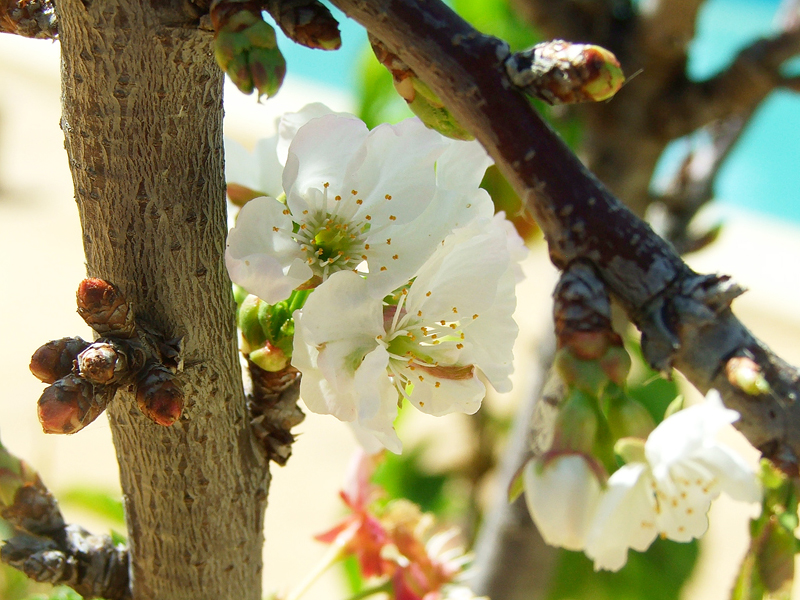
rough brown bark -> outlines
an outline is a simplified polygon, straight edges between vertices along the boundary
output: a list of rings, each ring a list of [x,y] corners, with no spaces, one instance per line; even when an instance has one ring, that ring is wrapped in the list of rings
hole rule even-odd
[[[222,76],[211,54],[211,35],[197,29],[196,15],[178,2],[140,2],[136,0],[60,0],[58,4],[62,53],[63,129],[81,218],[88,274],[117,284],[138,314],[168,338],[184,336],[186,368],[178,377],[187,397],[183,417],[171,427],[159,427],[139,412],[130,393],[119,393],[108,412],[119,462],[128,526],[134,600],[260,599],[263,512],[269,479],[265,458],[256,449],[247,416],[237,352],[233,300],[223,261],[226,224],[222,145]]]

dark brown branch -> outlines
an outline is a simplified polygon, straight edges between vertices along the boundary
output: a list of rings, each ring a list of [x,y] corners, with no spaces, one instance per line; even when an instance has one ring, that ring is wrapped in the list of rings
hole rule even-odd
[[[130,598],[127,548],[114,544],[108,535],[92,535],[78,526],[66,524],[56,501],[35,472],[0,445],[4,469],[0,470],[0,489],[5,497],[13,491],[13,500],[6,506],[0,499],[0,514],[14,529],[12,536],[5,541],[0,551],[0,560],[21,571],[35,581],[71,587],[85,598],[104,598],[108,600],[126,600]]]
[[[795,467],[800,453],[800,403],[795,402],[800,392],[800,375],[756,340],[729,310],[730,301],[741,291],[723,278],[696,275],[682,261],[672,248],[621,204],[580,162],[523,98],[510,88],[502,64],[509,50],[504,42],[479,33],[439,1],[420,3],[410,0],[333,0],[336,5],[380,38],[434,90],[456,116],[483,144],[542,227],[548,241],[552,260],[560,269],[579,258],[592,261],[608,287],[643,332],[643,347],[650,363],[664,371],[674,364],[703,392],[713,387],[719,389],[728,405],[742,414],[738,426],[756,447],[788,469]],[[729,358],[748,354],[757,361],[772,390],[769,394],[753,396],[731,383],[723,372]]]
[[[54,3],[52,0],[0,0],[0,32],[9,33],[31,38],[48,39],[56,39],[58,32]]]

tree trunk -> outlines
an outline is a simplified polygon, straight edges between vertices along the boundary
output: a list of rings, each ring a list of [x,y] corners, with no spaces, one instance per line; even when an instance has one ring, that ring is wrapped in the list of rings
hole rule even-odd
[[[222,76],[211,53],[211,34],[198,29],[197,15],[185,13],[188,2],[121,0],[58,0],[62,57],[63,128],[81,218],[88,275],[113,281],[133,304],[136,314],[169,338],[184,337],[186,368],[179,377],[187,400],[182,418],[168,429],[152,423],[138,410],[130,393],[119,393],[108,412],[118,459],[128,524],[133,600],[224,599],[257,600],[261,593],[263,519],[269,475],[265,461],[256,450],[247,417],[236,344],[233,299],[223,260],[226,225],[222,136]]]

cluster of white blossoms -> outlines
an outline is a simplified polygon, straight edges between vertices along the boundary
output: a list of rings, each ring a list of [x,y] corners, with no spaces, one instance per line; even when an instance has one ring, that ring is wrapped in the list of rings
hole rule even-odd
[[[301,397],[310,411],[332,415],[350,423],[365,448],[373,452],[385,447],[398,454],[402,447],[392,425],[403,398],[423,412],[438,416],[452,412],[475,413],[486,393],[481,374],[499,391],[511,389],[512,347],[518,331],[512,317],[516,302],[514,288],[522,273],[518,263],[525,253],[523,242],[502,215],[493,216],[492,200],[478,185],[491,161],[478,143],[449,140],[414,119],[369,130],[356,116],[333,113],[318,103],[281,119],[277,137],[258,145],[254,156],[231,143],[226,144],[228,187],[246,197],[264,194],[245,203],[227,240],[226,262],[232,281],[270,304],[284,300],[296,289],[314,289],[302,309],[294,313],[295,328],[292,364],[302,372]]]
[[[583,550],[594,562],[595,569],[618,570],[626,563],[629,549],[645,551],[657,536],[684,542],[702,536],[708,527],[707,513],[712,501],[722,492],[741,502],[758,502],[761,498],[761,489],[755,470],[736,453],[716,440],[719,430],[740,418],[737,412],[725,408],[718,393],[713,389],[703,403],[682,410],[668,417],[644,440],[625,438],[616,446],[625,463],[605,481],[605,470],[590,456],[576,453],[558,455],[528,463],[523,474],[526,499],[532,516],[547,543],[573,550]]]

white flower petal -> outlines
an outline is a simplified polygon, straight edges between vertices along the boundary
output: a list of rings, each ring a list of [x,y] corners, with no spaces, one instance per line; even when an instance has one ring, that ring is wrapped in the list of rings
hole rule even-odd
[[[268,196],[278,197],[283,193],[282,182],[282,174],[283,168],[277,157],[276,146],[278,139],[277,135],[267,138],[261,139],[256,142],[253,154],[256,165],[258,190]]]
[[[475,141],[467,141],[451,140],[450,144],[437,161],[437,185],[447,189],[470,188],[475,188],[479,186],[485,174],[486,170],[493,162],[479,142]]]
[[[283,187],[287,196],[287,203],[293,214],[298,215],[304,210],[315,209],[310,207],[304,195],[311,189],[322,190],[325,183],[329,183],[329,210],[333,208],[334,196],[338,194],[344,198],[352,191],[344,188],[344,179],[346,171],[362,163],[365,155],[364,141],[369,133],[365,124],[357,118],[330,114],[310,121],[298,130],[289,148],[283,175]]]
[[[601,488],[596,476],[583,457],[579,455],[564,455],[552,459],[542,467],[540,460],[530,461],[523,470],[523,478],[526,501],[531,515],[546,544],[573,550],[583,550],[600,498]]]
[[[704,445],[712,441],[721,428],[736,421],[740,417],[737,412],[724,407],[718,394],[715,390],[707,396],[706,401],[679,411],[662,422],[649,436],[645,446],[646,455],[651,465],[659,465],[663,467],[690,455]]]
[[[261,197],[250,201],[241,209],[235,227],[229,232],[225,256],[227,268],[232,281],[268,303],[275,303],[287,298],[296,287],[311,277],[312,271],[304,262],[297,246],[288,234],[291,230],[291,220],[283,214],[284,206],[273,198]]]
[[[646,550],[657,536],[656,515],[647,464],[633,463],[622,467],[611,475],[601,499],[586,541],[585,553],[594,561],[595,570],[605,570],[618,571],[627,561],[627,553],[630,548],[640,551]]]
[[[452,231],[480,218],[491,218],[494,208],[487,191],[477,188],[470,191],[437,190],[429,205],[421,215],[409,223],[380,231],[380,235],[369,236],[370,248],[369,255],[370,275],[367,280],[370,292],[373,296],[382,298],[404,284],[411,278]]]
[[[414,385],[413,390],[409,395],[409,399],[421,412],[435,416],[441,416],[456,412],[468,414],[474,414],[479,409],[486,392],[484,385],[476,375],[469,379],[447,379],[426,374],[418,369],[410,371],[406,368],[405,373],[410,379]],[[420,375],[424,380],[419,380]]]
[[[508,267],[509,259],[504,231],[492,226],[490,221],[473,223],[452,233],[420,269],[408,294],[407,305],[410,312],[422,311],[424,319],[441,319],[452,320],[455,313],[467,319],[489,308],[495,300],[500,277]],[[454,306],[458,312],[453,312]]]
[[[436,177],[434,166],[436,159],[446,147],[445,139],[439,134],[427,128],[417,119],[408,119],[396,125],[383,124],[370,131],[364,142],[365,155],[362,162],[351,161],[344,182],[345,188],[355,189],[364,201],[356,215],[370,215],[375,223],[387,223],[391,215],[395,224],[405,223],[418,216],[424,211],[434,194]]]
[[[315,289],[306,302],[302,311],[301,322],[307,332],[307,338],[311,343],[319,345],[334,341],[355,338],[363,338],[372,340],[372,345],[377,347],[376,336],[384,334],[382,308],[381,302],[369,296],[366,291],[366,283],[362,276],[350,271],[343,271],[334,274],[326,281]]]
[[[713,474],[720,489],[735,500],[750,503],[759,502],[762,497],[762,489],[752,467],[738,454],[722,445],[702,449],[695,458],[695,462],[701,464]]]
[[[352,116],[345,113],[338,113],[333,111],[322,103],[312,103],[307,105],[297,112],[284,114],[279,120],[278,125],[278,138],[276,142],[276,158],[281,165],[285,165],[288,154],[289,147],[299,129],[304,125],[313,119],[321,117],[330,114],[335,114],[345,116]]]

